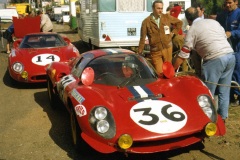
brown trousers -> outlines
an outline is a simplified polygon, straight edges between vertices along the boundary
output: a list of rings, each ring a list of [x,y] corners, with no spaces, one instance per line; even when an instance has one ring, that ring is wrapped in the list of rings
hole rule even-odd
[[[151,52],[150,55],[151,61],[153,65],[156,70],[158,75],[159,75],[163,72],[162,68],[163,62],[169,61],[168,62],[172,63],[172,47],[171,47],[155,52]]]

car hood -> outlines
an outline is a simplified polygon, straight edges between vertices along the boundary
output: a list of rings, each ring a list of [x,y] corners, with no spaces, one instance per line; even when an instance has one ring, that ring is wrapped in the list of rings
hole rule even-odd
[[[198,96],[204,94],[210,96],[210,92],[202,82],[198,79],[193,77],[185,78],[185,80],[181,80],[181,76],[180,78],[173,78],[169,80],[159,80],[156,82],[143,86],[135,86],[119,88],[108,86],[98,86],[94,90],[99,94],[101,98],[105,100],[105,105],[110,111],[114,118],[116,125],[117,137],[123,134],[130,134],[136,140],[153,139],[158,138],[182,136],[201,132],[205,126],[210,120],[204,113],[198,104],[197,99]]]
[[[51,48],[33,49],[35,48],[27,49],[15,49],[11,54],[9,57],[9,63],[12,64],[16,62],[20,62],[23,63],[25,69],[30,70],[37,70],[41,72],[45,72],[45,67],[52,62],[55,61],[59,62],[60,61],[64,61],[68,60],[65,53],[69,52],[69,47],[61,47],[57,48]]]

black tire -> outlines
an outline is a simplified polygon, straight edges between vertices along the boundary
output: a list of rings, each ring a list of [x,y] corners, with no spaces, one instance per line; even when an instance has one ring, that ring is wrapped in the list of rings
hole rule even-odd
[[[71,132],[73,144],[76,150],[77,151],[81,152],[82,156],[84,154],[90,154],[88,153],[94,150],[82,139],[81,134],[81,130],[77,121],[76,115],[73,108],[72,106],[70,114]]]
[[[47,85],[48,95],[50,103],[51,108],[55,110],[57,107],[59,103],[58,101],[59,99],[55,93],[53,91],[53,86],[51,81],[49,77],[47,79]]]

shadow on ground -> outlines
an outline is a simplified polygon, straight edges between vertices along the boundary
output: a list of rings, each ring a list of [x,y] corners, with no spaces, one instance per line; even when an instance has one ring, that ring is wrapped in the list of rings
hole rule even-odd
[[[40,91],[42,92],[37,92],[34,94],[35,100],[43,109],[43,111],[47,113],[48,117],[51,122],[51,129],[49,130],[49,134],[53,141],[62,149],[67,152],[67,154],[71,159],[78,160],[84,159],[91,160],[114,160],[150,160],[148,159],[155,160],[168,160],[175,156],[180,155],[184,153],[188,153],[193,150],[200,150],[204,149],[204,145],[202,143],[198,143],[185,148],[177,149],[170,151],[148,154],[130,154],[126,155],[123,153],[118,152],[109,154],[105,154],[99,153],[95,151],[90,151],[87,153],[81,153],[81,151],[77,151],[73,146],[71,136],[70,119],[69,115],[66,109],[61,105],[55,110],[54,110],[50,107],[50,103],[47,101],[46,103],[46,99],[48,99],[47,92],[48,91]]]

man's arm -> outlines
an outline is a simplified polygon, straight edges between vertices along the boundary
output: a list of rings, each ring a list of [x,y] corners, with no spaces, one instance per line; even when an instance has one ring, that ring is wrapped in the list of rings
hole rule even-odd
[[[240,23],[239,23],[238,24],[238,28],[235,30],[233,30],[229,33],[226,32],[226,35],[230,37],[233,37],[235,39],[239,39],[240,37]],[[238,21],[238,23],[240,21],[240,17]]]
[[[177,58],[176,58],[174,63],[173,66],[175,70],[177,70],[181,64],[182,64],[185,59],[177,55]]]
[[[141,30],[139,45],[138,50],[138,54],[141,54],[143,51],[145,43],[145,41],[147,33],[147,24],[144,20],[142,23]]]
[[[172,31],[172,33],[177,34],[178,34],[178,33],[182,27],[183,23],[182,21],[177,18],[174,17],[169,15],[168,17],[170,21],[170,23],[174,25],[174,27]]]

